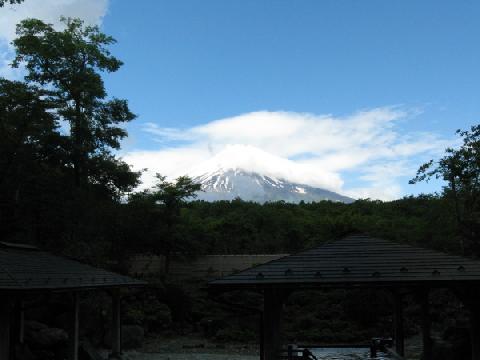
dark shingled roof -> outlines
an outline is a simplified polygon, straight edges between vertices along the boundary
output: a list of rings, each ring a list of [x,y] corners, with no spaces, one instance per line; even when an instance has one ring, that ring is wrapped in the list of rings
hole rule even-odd
[[[53,255],[28,245],[11,244],[4,242],[0,242],[0,290],[51,290],[74,289],[96,288],[103,287],[121,287],[140,286],[145,285],[145,283],[132,278],[107,271],[84,264],[74,260]]]
[[[376,286],[421,285],[427,284],[432,286],[455,282],[455,284],[470,282],[480,282],[480,261],[411,246],[399,244],[385,240],[361,235],[352,235],[337,241],[325,244],[319,247],[272,261],[208,283],[213,288],[225,287],[230,288],[259,287],[275,285],[279,285],[287,287],[309,286]]]

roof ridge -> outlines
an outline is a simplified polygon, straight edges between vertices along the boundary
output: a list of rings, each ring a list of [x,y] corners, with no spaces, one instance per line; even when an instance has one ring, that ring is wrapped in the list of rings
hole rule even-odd
[[[282,257],[209,282],[209,285],[237,285],[269,286],[282,284],[291,286],[295,284],[316,285],[362,284],[366,286],[400,283],[432,282],[438,284],[442,281],[475,281],[480,282],[480,259],[474,259],[456,254],[450,254],[440,250],[417,246],[367,235],[350,235],[303,250],[289,256]]]
[[[38,251],[39,249],[38,247],[33,245],[22,243],[15,243],[3,241],[0,241],[0,246],[3,247],[11,249],[27,250],[34,251]]]

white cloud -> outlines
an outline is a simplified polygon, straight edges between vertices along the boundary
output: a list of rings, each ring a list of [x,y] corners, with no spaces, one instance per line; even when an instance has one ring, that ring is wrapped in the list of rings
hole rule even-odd
[[[395,161],[388,160],[384,160],[377,163],[370,163],[363,169],[358,179],[369,185],[363,186],[355,186],[344,191],[346,195],[356,198],[367,198],[389,200],[398,198],[402,191],[402,186],[398,183],[398,178],[403,177],[412,177],[417,168],[406,159],[396,158]]]
[[[134,151],[129,153],[124,156],[124,160],[133,165],[136,171],[146,170],[142,176],[143,188],[150,188],[154,183],[156,173],[169,176],[171,178],[175,178],[186,174],[187,170],[192,168],[197,164],[204,161],[209,158],[210,153],[201,147],[187,147],[183,148],[177,148],[154,151]]]
[[[143,178],[146,186],[152,185],[152,174],[158,172],[172,178],[185,174],[197,174],[216,166],[238,166],[295,182],[321,187],[355,197],[368,197],[388,200],[400,197],[402,193],[401,179],[413,175],[418,165],[427,157],[434,156],[451,143],[433,134],[421,133],[401,133],[397,124],[399,120],[409,117],[409,112],[397,108],[385,107],[363,111],[344,117],[288,112],[254,112],[215,121],[186,129],[162,128],[153,123],[145,124],[144,131],[150,133],[163,148],[157,151],[133,151],[125,155],[125,159],[137,169],[150,168]]]
[[[10,43],[15,37],[16,24],[26,18],[38,18],[57,27],[61,25],[59,20],[61,16],[70,17],[77,17],[82,19],[88,24],[100,24],[107,11],[108,5],[108,0],[25,0],[24,3],[13,5],[6,5],[0,9],[0,76],[4,76],[10,78],[18,78],[21,73],[9,69],[8,65],[11,61],[13,57],[13,52]]]

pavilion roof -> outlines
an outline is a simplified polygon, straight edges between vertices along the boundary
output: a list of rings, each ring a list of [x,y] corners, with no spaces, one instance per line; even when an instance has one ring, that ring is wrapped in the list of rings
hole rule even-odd
[[[143,286],[144,282],[88,265],[69,258],[57,256],[28,245],[13,244],[0,241],[0,290],[16,291],[21,290],[48,290],[79,289],[109,287],[120,287]]]
[[[353,286],[375,287],[379,286],[418,285],[428,285],[433,286],[447,283],[451,285],[470,282],[480,282],[480,261],[474,260],[464,257],[451,255],[440,252],[393,242],[363,235],[352,235],[343,238],[306,251],[284,257],[210,282],[210,287],[215,288],[225,287],[229,288],[262,287],[269,286],[302,287],[330,286],[334,287]]]

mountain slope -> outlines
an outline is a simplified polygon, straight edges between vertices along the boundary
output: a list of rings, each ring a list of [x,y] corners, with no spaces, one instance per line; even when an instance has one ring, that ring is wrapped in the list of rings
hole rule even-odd
[[[253,201],[261,203],[272,201],[283,201],[297,203],[301,201],[310,202],[328,200],[348,203],[355,200],[325,189],[304,184],[304,182],[324,184],[328,187],[336,186],[341,180],[334,174],[319,170],[289,159],[274,155],[251,145],[236,145],[228,145],[221,151],[205,162],[200,164],[189,172],[194,181],[201,184],[203,191],[198,194],[198,198],[206,201],[231,200],[238,197],[246,201]]]
[[[270,201],[284,201],[294,203],[299,203],[300,201],[311,202],[324,200],[328,200],[347,203],[354,201],[354,199],[326,190],[271,177],[254,172],[250,172],[240,169],[216,169],[218,170],[193,177],[194,181],[201,184],[203,192],[198,192],[198,199],[207,201],[232,200],[238,197],[246,201],[252,201],[262,203]]]

